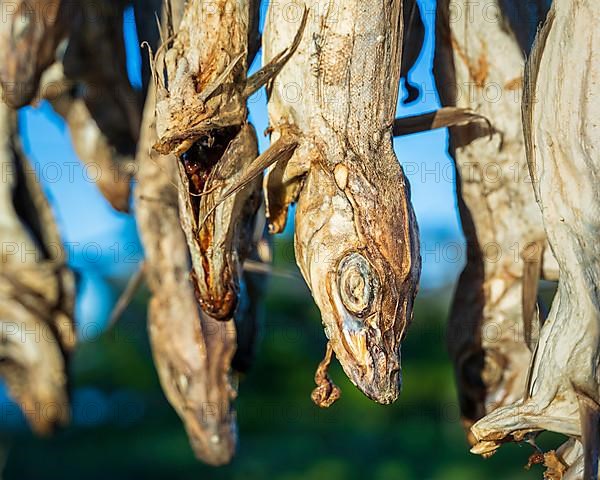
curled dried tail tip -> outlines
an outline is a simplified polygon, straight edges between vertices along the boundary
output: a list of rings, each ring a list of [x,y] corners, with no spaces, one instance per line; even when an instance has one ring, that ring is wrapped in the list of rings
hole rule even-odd
[[[340,388],[334,384],[329,376],[327,371],[333,356],[333,350],[330,342],[328,342],[325,357],[320,363],[314,377],[317,387],[312,391],[311,396],[312,401],[318,406],[322,408],[328,408],[340,398],[341,394]]]

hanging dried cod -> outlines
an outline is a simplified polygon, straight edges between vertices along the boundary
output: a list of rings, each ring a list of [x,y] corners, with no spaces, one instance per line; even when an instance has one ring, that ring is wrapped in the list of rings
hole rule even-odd
[[[180,227],[175,182],[177,178],[176,161],[172,156],[163,156],[150,150],[156,139],[154,124],[154,93],[151,85],[144,119],[139,157],[138,186],[136,190],[136,216],[145,252],[145,272],[152,294],[149,305],[148,324],[154,359],[165,394],[183,421],[193,449],[198,458],[212,465],[221,465],[230,461],[234,453],[237,439],[235,413],[229,404],[236,397],[236,389],[229,369],[235,351],[236,337],[234,321],[218,322],[199,310],[190,276],[189,255],[184,234]]]
[[[198,298],[204,311],[215,318],[225,320],[230,319],[238,303],[242,263],[249,253],[255,216],[260,203],[260,174],[240,185],[240,179],[245,167],[258,156],[256,134],[252,126],[247,123],[247,97],[267,82],[281,67],[293,52],[297,42],[291,41],[271,63],[247,79],[247,66],[256,50],[259,1],[192,1],[186,5],[179,31],[173,34],[172,27],[162,53],[157,54],[157,128],[160,139],[154,147],[161,153],[179,155],[181,221],[190,249]],[[235,192],[229,191],[232,185],[236,186]]]
[[[176,186],[179,180],[176,158],[172,155],[161,155],[151,149],[157,140],[155,124],[155,95],[153,84],[147,99],[138,158],[139,163],[138,184],[136,191],[136,215],[146,254],[146,274],[153,295],[149,305],[149,329],[154,359],[165,394],[183,421],[194,451],[198,458],[212,465],[228,464],[235,452],[237,440],[236,415],[231,402],[237,397],[238,372],[247,371],[253,359],[258,323],[258,302],[262,294],[261,281],[247,273],[241,282],[240,300],[234,316],[220,321],[209,316],[199,308],[190,270],[190,258],[185,236],[180,224],[181,211]],[[216,209],[213,222],[220,227],[233,232],[235,224],[245,220],[243,209]],[[166,13],[176,25],[183,12],[183,2],[171,2],[174,9]],[[263,227],[257,226],[258,235],[247,240],[256,250]]]
[[[0,32],[2,59],[0,71],[0,80],[7,90],[6,100],[12,105],[19,107],[38,99],[47,99],[68,124],[76,153],[95,178],[97,186],[115,209],[122,211],[128,211],[131,178],[135,169],[133,159],[139,134],[141,103],[138,95],[131,86],[127,74],[125,52],[122,28],[123,2],[85,0],[76,3],[59,1],[17,2],[15,11],[7,15],[7,20]]]
[[[17,0],[3,9],[4,18],[0,25],[0,82],[3,89],[5,102],[14,109],[29,104],[38,92],[39,82],[44,71],[55,62],[56,51],[60,43],[66,38],[68,21],[79,13],[79,2],[65,2],[61,0]]]
[[[523,440],[531,432],[550,430],[581,440],[584,461],[576,461],[573,468],[580,470],[581,463],[585,464],[583,476],[571,471],[565,478],[597,479],[598,472],[600,380],[598,374],[600,335],[600,299],[597,292],[600,279],[600,254],[598,246],[600,187],[596,174],[600,169],[598,152],[599,142],[600,106],[597,101],[600,82],[600,53],[594,47],[600,39],[600,11],[596,2],[589,0],[575,2],[555,0],[544,27],[538,35],[526,72],[523,117],[528,158],[537,200],[542,210],[546,232],[560,269],[558,290],[547,320],[543,326],[535,353],[525,396],[522,400],[497,410],[475,424],[471,430],[480,443],[472,450],[481,454],[492,454],[502,442]],[[572,454],[577,445],[573,443],[567,452]]]
[[[527,167],[520,112],[524,59],[522,51],[505,17],[501,15],[500,2],[473,4],[465,0],[440,0],[438,4],[435,76],[442,103],[448,106],[466,108],[487,118],[493,128],[492,133],[479,122],[450,129],[450,151],[456,164],[458,201],[463,229],[467,242],[467,263],[457,285],[448,327],[448,346],[455,370],[463,422],[467,432],[473,423],[496,408],[521,398],[524,391],[531,351],[537,340],[537,331],[529,327],[538,325],[537,298],[539,276],[555,279],[557,274],[554,260],[547,246],[541,215],[535,199]],[[499,15],[490,22],[488,11],[494,11]],[[522,23],[518,26],[535,28],[535,22]],[[464,12],[463,16],[450,17],[450,12]]]
[[[79,93],[95,122],[117,154],[130,157],[134,155],[139,137],[142,109],[142,101],[131,85],[128,77],[123,28],[123,13],[127,2],[123,0],[81,0],[80,5],[81,14],[69,21],[69,37],[62,61],[66,77],[78,85]]]
[[[17,134],[17,113],[0,102],[0,158],[4,180],[0,184],[0,234],[2,238],[2,250],[0,270],[0,356],[2,360],[0,375],[7,383],[9,393],[19,404],[33,429],[40,434],[50,433],[56,425],[65,425],[69,419],[69,408],[66,361],[75,343],[75,331],[73,317],[75,290],[74,276],[65,264],[65,255],[52,214],[33,171],[22,154]]]
[[[79,1],[81,14],[69,21],[69,36],[62,62],[65,76],[76,85],[72,91],[53,100],[52,105],[65,119],[69,127],[75,148],[82,162],[99,170],[96,179],[97,186],[115,209],[125,212],[129,210],[130,184],[136,168],[134,161],[139,136],[142,110],[142,101],[139,94],[132,87],[128,77],[123,28],[123,13],[127,3],[123,0]]]
[[[41,97],[49,101],[53,108],[66,122],[75,153],[87,170],[86,174],[91,177],[102,194],[116,210],[125,212],[129,210],[130,185],[132,173],[136,170],[131,154],[120,154],[110,142],[107,136],[101,131],[82,98],[76,92],[77,88],[76,84],[65,77],[62,64],[56,63],[43,74],[40,86]]]
[[[255,165],[258,170],[276,162],[265,181],[268,216],[272,233],[283,231],[289,205],[296,200],[295,241],[297,262],[319,308],[329,343],[327,356],[316,375],[317,387],[312,398],[323,407],[329,405],[339,394],[326,375],[326,367],[335,352],[346,374],[369,398],[381,403],[391,403],[398,397],[400,385],[400,343],[410,322],[420,269],[417,227],[409,196],[409,186],[392,148],[392,129],[399,83],[402,37],[402,1],[391,1],[310,2],[294,1],[298,14],[294,22],[279,5],[270,4],[263,38],[264,61],[268,62],[292,41],[302,21],[301,12],[311,6],[306,30],[296,53],[278,75],[270,89],[269,113],[273,144],[271,148],[283,154],[278,158],[271,158]]]

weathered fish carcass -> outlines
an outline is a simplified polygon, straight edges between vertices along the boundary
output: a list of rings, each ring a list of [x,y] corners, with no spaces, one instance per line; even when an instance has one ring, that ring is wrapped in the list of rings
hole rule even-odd
[[[204,311],[215,318],[226,320],[232,316],[238,302],[242,265],[249,252],[249,237],[260,201],[261,176],[256,176],[226,195],[239,181],[245,167],[258,157],[256,134],[247,120],[247,97],[267,82],[289,58],[295,47],[293,39],[269,65],[247,79],[248,65],[257,51],[258,13],[259,1],[234,2],[222,0],[215,2],[188,2],[176,33],[172,30],[167,43],[157,55],[157,127],[159,139],[155,145],[157,152],[179,156],[181,221],[191,253],[198,298]],[[233,222],[220,222],[226,218]]]
[[[409,186],[392,147],[392,132],[400,74],[403,17],[401,1],[350,2],[310,2],[296,1],[283,8],[277,4],[269,5],[263,37],[264,62],[270,62],[280,50],[291,43],[302,21],[302,11],[308,11],[308,21],[297,51],[276,77],[269,89],[269,112],[272,147],[281,154],[262,165],[274,164],[264,182],[268,217],[272,233],[284,229],[289,204],[296,201],[295,232],[296,260],[321,312],[326,335],[330,343],[324,367],[334,351],[348,377],[369,397],[380,403],[391,403],[398,397],[400,386],[400,343],[412,318],[412,309],[420,272],[420,262],[417,227],[409,196]],[[317,378],[316,402],[323,405],[331,404],[329,397],[339,395],[320,367]]]
[[[466,264],[456,288],[448,325],[447,344],[454,366],[463,423],[468,432],[473,423],[500,406],[512,403],[523,396],[531,354],[537,340],[538,311],[537,306],[538,284],[540,277],[556,280],[557,266],[547,245],[541,214],[535,199],[527,164],[520,113],[525,51],[531,47],[519,44],[516,34],[528,29],[535,31],[536,23],[522,18],[511,24],[505,12],[507,2],[497,1],[476,4],[461,0],[440,0],[437,5],[437,39],[434,67],[437,86],[443,106],[465,108],[488,119],[492,131],[479,121],[450,128],[450,152],[455,160],[459,211],[467,243]]]
[[[145,252],[145,272],[152,294],[149,306],[148,325],[154,360],[165,395],[183,421],[193,449],[198,458],[212,465],[221,465],[229,462],[234,454],[237,441],[236,419],[231,403],[237,394],[231,366],[236,347],[236,332],[233,320],[216,321],[199,309],[190,275],[190,260],[186,240],[179,221],[178,195],[176,189],[177,169],[175,157],[152,152],[152,145],[156,140],[154,125],[154,87],[150,86],[144,119],[139,155],[138,186],[136,190],[136,216]]]
[[[138,156],[139,169],[136,193],[136,216],[146,254],[145,269],[152,295],[149,306],[148,325],[154,359],[162,386],[169,401],[183,421],[193,449],[198,458],[212,465],[224,465],[232,459],[237,445],[237,423],[233,403],[237,395],[238,372],[246,371],[252,362],[258,325],[258,304],[262,291],[256,278],[246,275],[242,283],[241,300],[233,315],[226,319],[217,320],[204,312],[198,304],[193,278],[190,255],[180,216],[185,215],[177,190],[179,176],[176,157],[170,154],[162,155],[151,148],[158,140],[155,123],[155,86],[151,83],[147,101]],[[222,208],[216,210],[212,221],[223,231],[234,232],[235,224],[245,220],[243,208]],[[184,9],[184,2],[170,2],[173,8],[164,15],[177,25]],[[260,236],[253,232],[248,239],[248,248],[254,251]],[[244,125],[251,136],[251,146],[254,133],[249,126]],[[253,160],[242,155],[241,160]],[[242,149],[235,153],[246,154]]]
[[[68,125],[75,150],[83,163],[95,172],[96,185],[115,209],[128,211],[131,180],[135,169],[133,159],[139,134],[142,101],[129,82],[127,72],[122,17],[126,2],[101,1],[96,3],[90,0],[79,2],[41,1],[14,3],[14,10],[7,7],[6,20],[0,30],[1,59],[0,80],[5,89],[4,99],[12,106],[18,107],[43,99],[48,100]]]
[[[0,375],[6,382],[9,393],[21,407],[33,430],[42,434],[51,432],[56,425],[66,425],[70,417],[70,410],[67,383],[67,362],[76,340],[73,315],[75,296],[75,277],[66,265],[66,256],[50,209],[34,171],[25,158],[19,144],[16,112],[1,102],[0,107],[0,160],[4,179],[0,184],[0,234],[2,238],[2,251],[0,267],[0,356],[2,360]]]
[[[537,201],[541,208],[548,240],[559,266],[560,275],[557,292],[547,319],[541,330],[524,398],[489,414],[471,428],[478,443],[473,450],[477,453],[492,454],[502,442],[527,438],[528,434],[548,430],[561,433],[581,441],[584,469],[580,478],[587,480],[596,479],[598,474],[600,380],[598,374],[600,335],[598,285],[600,281],[600,255],[597,238],[599,228],[600,194],[597,173],[600,169],[598,151],[600,110],[597,99],[600,82],[600,54],[594,47],[599,38],[600,10],[594,1],[569,2],[564,0],[555,0],[544,26],[539,33],[526,69],[523,118],[528,160]]]

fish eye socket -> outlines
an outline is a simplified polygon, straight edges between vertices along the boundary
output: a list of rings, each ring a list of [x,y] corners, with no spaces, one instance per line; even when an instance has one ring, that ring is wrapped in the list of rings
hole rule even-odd
[[[372,305],[375,294],[377,279],[369,262],[359,253],[354,252],[345,256],[339,263],[337,274],[338,288],[342,302],[346,309],[353,314],[360,316],[367,314]]]

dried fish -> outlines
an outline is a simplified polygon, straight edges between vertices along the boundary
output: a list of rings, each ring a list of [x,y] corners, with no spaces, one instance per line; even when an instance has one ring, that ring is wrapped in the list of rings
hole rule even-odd
[[[581,441],[584,467],[582,478],[586,480],[596,479],[598,474],[598,428],[600,392],[597,371],[600,340],[598,284],[600,280],[600,258],[597,239],[600,191],[594,172],[598,171],[598,128],[600,113],[596,99],[600,82],[600,53],[593,47],[598,42],[600,15],[596,2],[556,0],[543,28],[539,33],[526,69],[523,119],[528,159],[537,201],[540,205],[548,238],[560,269],[558,289],[548,317],[540,332],[539,342],[535,351],[525,398],[495,411],[474,425],[471,431],[480,443],[474,448],[477,453],[493,453],[503,441],[520,440],[525,433],[546,430],[559,432]]]
[[[191,183],[189,192],[186,188],[180,189],[180,203],[182,207],[181,222],[187,238],[194,266],[201,264],[202,268],[195,268],[195,284],[198,290],[198,298],[204,311],[217,319],[225,319],[231,317],[237,305],[240,292],[239,285],[243,261],[250,253],[255,216],[261,201],[261,177],[256,178],[245,188],[221,202],[217,203],[220,194],[228,187],[229,183],[237,180],[245,164],[258,156],[258,149],[255,130],[251,125],[246,123],[230,141],[221,143],[224,151],[210,171],[203,187],[199,188]],[[196,177],[203,175],[203,165],[199,166],[190,159],[189,152],[184,157],[185,163],[179,162],[180,178],[191,176],[193,182]],[[191,149],[200,150],[205,148],[197,141]],[[212,146],[205,149],[213,153],[218,150],[214,142]],[[207,158],[203,151],[196,158]],[[218,142],[223,139],[212,137],[213,141]],[[198,197],[190,197],[190,191]]]
[[[133,161],[140,128],[141,104],[140,98],[129,83],[122,29],[123,2],[85,0],[81,2],[19,2],[0,34],[5,69],[0,72],[0,81],[8,89],[6,99],[11,105],[22,106],[36,99],[48,99],[68,124],[76,152],[86,165],[98,170],[97,185],[116,210],[128,211],[130,184],[135,168]]]
[[[66,122],[74,149],[79,159],[89,170],[90,176],[94,178],[95,184],[103,195],[116,210],[125,212],[129,210],[130,184],[135,168],[134,157],[129,154],[122,154],[117,151],[95,121],[84,101],[76,92],[76,84],[65,77],[62,64],[56,63],[43,74],[40,84],[40,91],[43,97],[48,100],[54,109]]]
[[[0,184],[0,233],[3,239],[2,260],[0,266],[0,332],[1,341],[0,356],[2,360],[0,375],[6,381],[10,395],[18,402],[33,429],[40,434],[50,433],[56,425],[64,425],[70,420],[66,365],[69,354],[75,343],[75,332],[73,316],[75,293],[75,281],[73,273],[65,265],[66,258],[52,214],[33,171],[24,157],[19,145],[16,113],[3,103],[0,106],[0,159],[5,177]]]
[[[55,62],[56,50],[67,35],[67,23],[69,19],[80,15],[79,2],[65,2],[61,0],[16,0],[2,12],[6,16],[0,24],[0,80],[4,94],[3,100],[10,106],[16,108],[24,106],[31,102],[38,91],[40,78],[45,70]]]
[[[66,77],[78,84],[80,95],[98,127],[107,138],[111,146],[122,156],[134,156],[139,135],[142,111],[142,100],[132,87],[128,78],[123,29],[123,12],[127,2],[123,0],[84,0],[80,2],[81,17],[69,20],[69,36],[62,61]]]
[[[146,107],[140,148],[136,214],[146,253],[146,273],[153,296],[150,303],[149,328],[154,358],[162,385],[169,400],[182,419],[197,457],[213,466],[229,463],[235,452],[237,440],[236,414],[232,404],[237,395],[238,372],[246,372],[253,360],[259,326],[259,302],[264,291],[264,275],[244,273],[240,283],[240,299],[234,315],[219,321],[202,311],[198,305],[190,262],[190,255],[182,226],[190,225],[189,203],[179,201],[183,191],[176,192],[179,178],[177,170],[182,164],[172,155],[161,155],[150,147],[156,143],[154,84],[150,86]],[[248,194],[244,193],[218,206],[214,212],[214,229],[219,235],[211,245],[216,259],[228,252],[249,249],[248,255],[258,261],[267,261],[269,247],[261,237],[264,227],[259,224],[249,227],[250,216],[241,200],[248,201]],[[248,125],[243,125],[238,136],[230,144],[221,162],[206,180],[217,187],[219,179],[236,174],[235,169],[227,171],[240,160],[247,160],[249,153],[256,156],[256,140],[254,130]],[[183,13],[184,3],[172,2],[170,15],[176,24]],[[211,198],[207,195],[201,199],[200,206]]]
[[[269,6],[263,37],[264,61],[269,62],[283,48],[292,42],[302,20],[301,12],[310,7],[306,29],[296,53],[276,77],[269,89],[269,111],[272,146],[280,154],[257,164],[262,168],[274,164],[265,180],[265,193],[271,232],[279,232],[284,228],[289,205],[296,200],[295,241],[297,262],[321,312],[326,335],[346,374],[367,396],[380,403],[390,403],[398,397],[400,385],[400,343],[410,322],[420,269],[417,227],[409,196],[409,186],[392,148],[391,138],[398,88],[402,39],[402,2],[310,2],[297,1],[292,4],[299,13],[295,21],[274,5]],[[326,373],[320,370],[319,379]]]
[[[222,0],[215,2],[191,2],[186,5],[178,31],[169,38],[165,53],[157,52],[157,71],[158,99],[156,107],[158,121],[157,128],[160,138],[155,147],[160,153],[172,153],[180,157],[179,169],[181,186],[179,193],[182,226],[186,235],[194,269],[194,280],[198,298],[204,311],[215,318],[226,320],[232,317],[239,300],[242,265],[251,250],[250,237],[260,200],[260,174],[241,184],[244,167],[258,157],[256,134],[252,126],[247,123],[246,98],[271,78],[287,60],[298,43],[291,41],[270,63],[250,78],[246,78],[250,50],[257,51],[249,42],[259,34],[248,29],[258,29],[258,1],[233,2]],[[235,193],[229,190],[235,185]]]
[[[524,55],[498,1],[476,5],[463,0],[440,0],[438,4],[435,76],[443,105],[467,109],[489,120],[492,128],[484,129],[482,122],[472,122],[450,128],[450,150],[456,165],[458,202],[464,234],[467,240],[467,264],[457,285],[448,327],[448,346],[455,370],[463,422],[467,431],[474,422],[499,407],[518,400],[524,392],[532,346],[535,342],[533,328],[539,324],[536,307],[539,278],[556,279],[556,265],[547,244],[540,211],[535,199],[528,171],[520,115]],[[450,11],[469,12],[469,18],[450,19]],[[495,21],[489,21],[488,8],[499,13]],[[534,22],[523,23],[521,18],[520,27],[533,26]],[[494,95],[490,93],[492,88],[499,89]]]
[[[212,465],[221,465],[229,462],[235,451],[237,439],[236,417],[231,405],[237,394],[234,375],[231,371],[231,364],[236,348],[236,333],[234,320],[217,321],[202,312],[196,300],[190,274],[190,260],[185,237],[180,225],[176,187],[176,159],[169,155],[161,155],[150,148],[156,140],[154,124],[154,91],[150,86],[139,154],[138,186],[136,190],[136,216],[146,255],[146,274],[152,295],[149,305],[149,330],[154,359],[165,394],[183,421],[194,451],[198,458]]]
[[[139,136],[142,110],[142,99],[130,84],[127,72],[124,38],[122,29],[125,1],[103,0],[99,1],[85,0],[80,2],[81,16],[69,21],[69,36],[62,62],[65,77],[75,85],[74,89],[52,99],[52,105],[65,119],[69,126],[74,146],[81,160],[87,165],[93,165],[100,170],[96,184],[115,209],[127,212],[129,207],[130,184],[136,168],[134,161]]]

